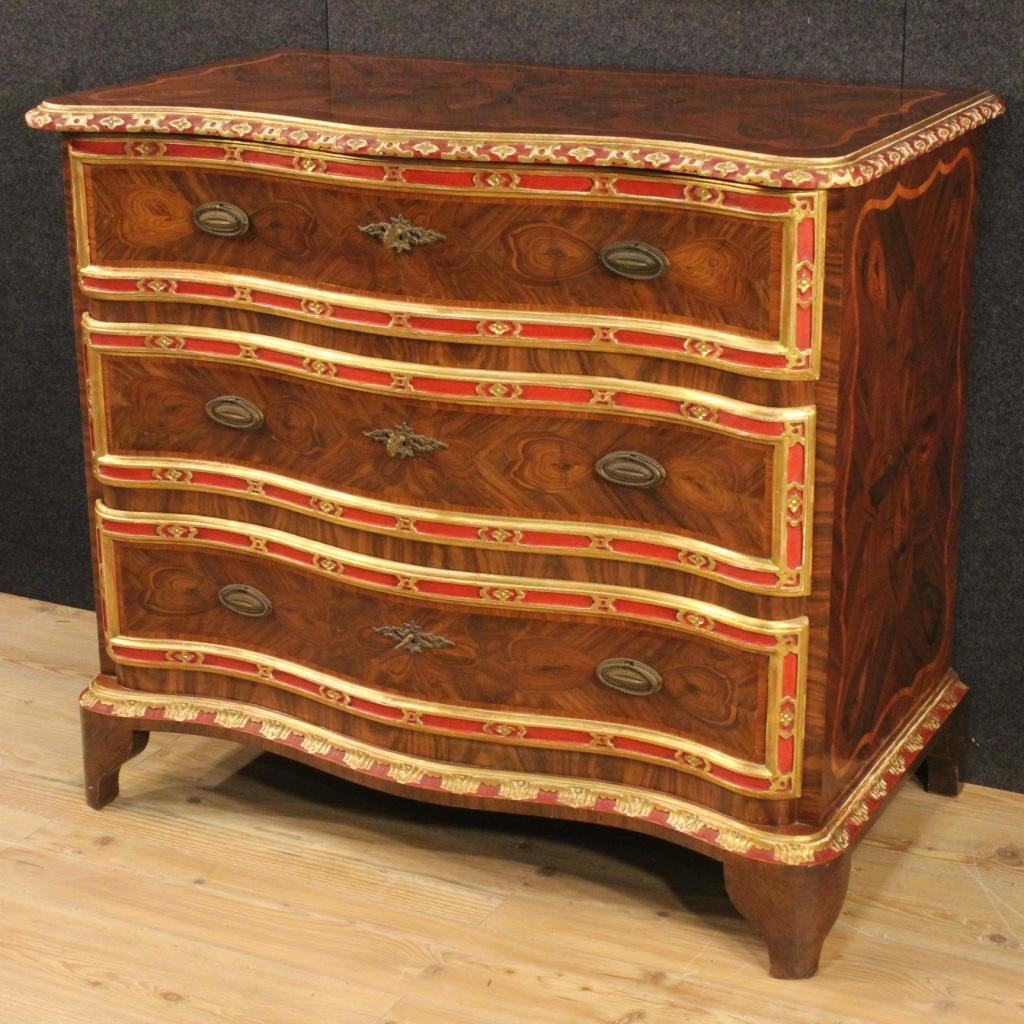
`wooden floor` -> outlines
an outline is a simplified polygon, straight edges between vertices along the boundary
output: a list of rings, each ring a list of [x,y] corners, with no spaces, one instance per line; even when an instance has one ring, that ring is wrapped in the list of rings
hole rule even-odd
[[[371,793],[278,758],[200,737],[155,735],[147,751],[123,770],[121,799],[100,813],[86,809],[81,792],[76,694],[95,670],[93,617],[85,612],[0,596],[0,1024],[579,1024],[663,1024],[997,1022],[1024,1020],[1024,797],[972,786],[957,801],[924,795],[916,783],[906,787],[857,853],[847,905],[825,947],[820,974],[810,981],[782,982],[767,977],[765,950],[726,901],[717,864],[655,840],[591,827],[439,809]]]

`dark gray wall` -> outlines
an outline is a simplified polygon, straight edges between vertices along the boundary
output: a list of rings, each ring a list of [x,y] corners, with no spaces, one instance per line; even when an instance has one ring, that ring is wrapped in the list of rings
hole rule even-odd
[[[724,72],[800,75],[923,85],[989,87],[1009,103],[1010,114],[984,130],[984,175],[976,290],[956,665],[975,693],[971,781],[1024,791],[1019,737],[1024,726],[1024,631],[1020,627],[1024,553],[1021,535],[1024,277],[1019,247],[1024,227],[1018,182],[1024,88],[1024,4],[1016,0],[690,0],[207,0],[173,3],[162,0],[7,0],[5,6],[2,109],[5,146],[0,194],[5,231],[0,373],[0,590],[83,607],[91,606],[88,543],[82,513],[83,491],[59,166],[54,138],[25,129],[21,114],[42,97],[281,46]]]

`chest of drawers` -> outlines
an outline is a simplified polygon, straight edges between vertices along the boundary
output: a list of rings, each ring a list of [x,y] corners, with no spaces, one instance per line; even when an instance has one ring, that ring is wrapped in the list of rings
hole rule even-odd
[[[992,94],[280,52],[46,102],[27,114],[30,126],[63,133],[100,627],[101,673],[81,697],[87,797],[96,808],[116,797],[119,770],[155,729],[200,732],[270,749],[363,784],[425,800],[592,821],[656,835],[722,860],[729,896],[766,938],[774,975],[808,976],[843,900],[853,847],[907,774],[921,769],[931,790],[957,792],[967,689],[950,669],[966,336],[980,125],[1003,110]]]

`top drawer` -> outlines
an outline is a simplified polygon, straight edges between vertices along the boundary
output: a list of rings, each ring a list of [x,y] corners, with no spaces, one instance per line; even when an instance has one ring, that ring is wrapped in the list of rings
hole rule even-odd
[[[808,378],[816,374],[824,205],[819,195],[704,183],[683,178],[587,169],[480,168],[328,157],[277,147],[198,141],[117,140],[97,138],[70,142],[82,284],[89,294],[172,298],[256,307],[298,317],[390,333],[533,347],[591,347],[701,362],[758,376]]]

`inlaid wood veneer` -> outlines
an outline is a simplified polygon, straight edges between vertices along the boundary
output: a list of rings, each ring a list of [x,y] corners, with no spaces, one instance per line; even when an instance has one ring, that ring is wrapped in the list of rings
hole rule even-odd
[[[46,101],[27,115],[30,126],[63,134],[102,673],[81,697],[87,800],[99,808],[117,796],[119,770],[157,729],[204,733],[276,751],[356,782],[428,801],[588,821],[659,836],[723,861],[728,895],[766,940],[774,976],[813,975],[824,939],[841,908],[854,848],[898,785],[920,768],[930,790],[954,796],[962,779],[967,688],[951,667],[967,332],[980,125],[1004,110],[992,93],[281,52]]]

